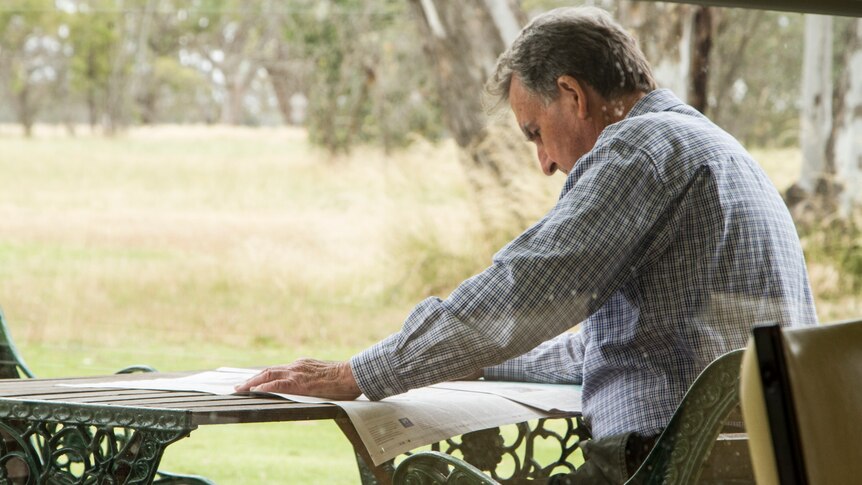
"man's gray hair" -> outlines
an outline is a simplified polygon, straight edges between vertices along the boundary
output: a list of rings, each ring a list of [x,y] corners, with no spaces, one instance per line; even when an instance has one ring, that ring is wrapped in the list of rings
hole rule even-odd
[[[486,91],[500,102],[507,101],[512,78],[515,74],[527,90],[539,96],[547,104],[558,97],[556,82],[560,76],[568,75],[588,84],[607,100],[612,100],[621,95],[639,91],[649,92],[657,88],[651,69],[635,39],[605,11],[594,7],[568,7],[553,10],[538,16],[527,25],[512,44],[498,59],[495,72],[486,84]]]

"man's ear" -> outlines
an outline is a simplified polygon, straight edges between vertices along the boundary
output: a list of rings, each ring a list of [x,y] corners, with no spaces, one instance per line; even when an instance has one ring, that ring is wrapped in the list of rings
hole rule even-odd
[[[589,114],[589,101],[587,95],[587,91],[584,84],[573,77],[568,75],[562,75],[557,80],[557,85],[560,96],[564,97],[566,103],[571,103],[572,107],[579,119],[586,119]]]

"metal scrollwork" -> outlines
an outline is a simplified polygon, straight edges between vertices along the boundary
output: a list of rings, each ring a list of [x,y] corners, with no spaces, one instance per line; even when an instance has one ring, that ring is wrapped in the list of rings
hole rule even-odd
[[[395,464],[411,458],[411,466],[397,469],[402,473],[400,484],[420,485],[439,483],[447,483],[464,485],[496,483],[509,484],[521,483],[528,479],[541,479],[557,473],[571,473],[582,460],[576,455],[581,441],[589,439],[591,435],[581,417],[565,418],[547,418],[473,432],[430,445],[434,457],[429,457],[427,453],[415,455],[409,452],[383,465],[391,473]],[[363,485],[370,485],[378,483],[361,457],[357,454],[357,460]],[[450,456],[460,454],[469,465],[470,470],[466,470]]]
[[[120,414],[108,407],[81,406],[72,410],[50,412],[42,405],[24,402],[0,407],[0,484],[40,484],[47,483],[60,485],[109,484],[144,484],[152,481],[163,452],[168,445],[187,435],[195,428],[182,415],[165,418],[162,411],[137,410],[134,415]],[[139,426],[144,423],[150,426]]]
[[[504,443],[504,439],[500,434],[499,428],[490,428],[492,429],[481,430],[466,434],[461,436],[461,443],[460,448],[463,454],[465,460],[481,470],[489,471],[494,470],[501,461],[502,457],[506,450]]]
[[[578,451],[580,442],[590,438],[590,434],[581,417],[550,418],[472,432],[431,445],[432,451],[415,455],[408,453],[402,460],[404,465],[397,468],[395,479],[397,483],[413,485],[425,485],[437,483],[446,483],[464,485],[484,485],[493,483],[514,484],[548,477],[557,473],[569,473],[575,470],[579,457],[573,456]],[[452,456],[458,454],[462,456],[467,465]],[[369,480],[362,482],[369,484],[377,481]]]
[[[553,473],[575,471],[575,461],[572,456],[579,448],[579,442],[590,438],[590,433],[580,417],[569,418],[549,418],[526,422],[500,428],[495,428],[473,432],[431,446],[433,451],[442,451],[447,454],[459,454],[469,463],[481,470],[488,472],[493,479],[503,484],[530,479],[546,478]]]

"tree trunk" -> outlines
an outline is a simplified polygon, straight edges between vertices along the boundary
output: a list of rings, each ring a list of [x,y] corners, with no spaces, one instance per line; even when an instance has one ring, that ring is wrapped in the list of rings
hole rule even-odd
[[[659,86],[670,89],[684,102],[689,102],[693,55],[692,50],[695,25],[693,7],[689,5],[665,4],[656,4],[649,2],[620,2],[617,15],[619,21],[625,26],[634,30],[644,54],[653,67],[654,75]]]
[[[427,40],[425,51],[435,71],[445,124],[461,150],[459,157],[476,200],[478,213],[491,243],[495,244],[512,236],[524,228],[536,212],[536,189],[530,187],[529,177],[523,176],[526,171],[537,170],[534,157],[510,118],[495,121],[487,127],[482,101],[484,83],[494,68],[498,56],[516,36],[526,19],[522,11],[510,1],[482,1],[452,2],[444,0],[410,0]]]
[[[34,122],[35,114],[35,110],[30,99],[30,86],[25,83],[17,94],[17,105],[18,118],[23,130],[24,135],[27,139],[32,137],[32,129]]]
[[[286,125],[292,124],[290,98],[293,94],[293,90],[287,74],[277,63],[270,63],[264,66],[267,76],[270,81],[277,102],[278,108],[283,120]]]
[[[88,121],[91,134],[95,131],[99,122],[99,109],[97,103],[97,98],[95,78],[95,70],[96,56],[94,51],[90,50],[87,55],[86,62],[86,78],[88,81],[85,88],[85,98],[87,109]]]
[[[857,19],[851,23],[848,33],[846,53],[844,58],[845,64],[839,90],[840,96],[836,96],[836,123],[834,137],[834,162],[836,179],[843,185],[838,202],[840,214],[845,217],[852,213],[855,208],[862,207],[862,134],[862,19]]]
[[[107,135],[112,136],[118,133],[125,124],[125,120],[127,96],[126,89],[128,78],[126,71],[126,64],[128,60],[126,45],[129,19],[127,18],[122,0],[118,0],[117,7],[119,11],[117,25],[117,41],[111,56],[111,70],[108,80],[106,92],[106,101],[104,115],[104,128]]]
[[[147,44],[154,15],[158,0],[148,0],[140,12],[125,9],[123,0],[117,0],[116,7],[119,12],[117,27],[117,40],[111,60],[111,69],[107,89],[107,98],[105,127],[107,135],[114,135],[123,130],[129,123],[131,116],[130,110],[131,102],[137,90],[137,84],[140,74],[134,69],[141,69],[147,53]],[[127,48],[127,42],[135,35],[131,50]]]
[[[246,92],[242,88],[243,83],[238,79],[226,75],[225,91],[226,99],[222,106],[220,122],[226,125],[236,125],[241,124],[243,116],[243,99]]]
[[[297,89],[295,81],[296,75],[293,71],[297,66],[291,66],[289,50],[285,43],[283,31],[287,22],[285,18],[274,6],[272,2],[265,2],[263,11],[266,16],[266,27],[263,31],[265,36],[263,44],[263,60],[262,65],[266,72],[276,99],[278,108],[283,120],[284,124],[288,125],[292,124],[292,111],[290,99]],[[295,28],[291,23],[289,28]]]
[[[717,122],[727,110],[727,100],[731,99],[731,90],[735,82],[740,78],[739,73],[743,67],[750,65],[748,58],[750,54],[748,47],[751,41],[755,36],[756,30],[763,20],[764,10],[756,10],[746,14],[744,24],[741,29],[743,33],[736,43],[731,53],[722,58],[721,53],[717,52],[718,56],[713,56],[713,72],[722,74],[715,77],[719,80],[713,83],[713,90],[714,96],[719,102],[712,107],[711,118]],[[724,12],[720,11],[713,11],[714,16],[713,21],[716,26],[716,39],[722,36],[722,29],[727,27],[728,18],[719,16]]]
[[[226,59],[220,67],[225,77],[225,91],[226,99],[222,107],[221,123],[229,125],[238,125],[243,123],[246,115],[244,100],[257,72],[257,64],[244,58],[237,57],[230,59]]]
[[[842,189],[836,172],[835,155],[836,128],[841,124],[841,120],[836,120],[833,111],[833,98],[843,98],[840,82],[834,93],[832,78],[832,53],[833,17],[806,14],[805,25],[800,121],[800,143],[803,157],[800,180],[789,188],[785,196],[787,204],[791,209],[797,222],[806,225],[815,225],[836,215],[839,195]]]
[[[827,16],[813,15],[805,15],[805,42],[803,56],[803,68],[801,126],[800,140],[803,154],[803,163],[799,186],[803,191],[809,194],[825,190],[824,183],[831,182],[834,171],[827,160],[827,147],[832,128],[832,18]]]
[[[233,53],[225,53],[225,60],[219,66],[225,78],[225,91],[226,99],[222,107],[221,123],[229,125],[238,125],[243,123],[246,114],[244,100],[257,72],[258,65],[257,61],[246,58],[241,51]],[[248,35],[247,30],[240,30],[234,42],[238,46],[246,46]],[[245,29],[248,27],[244,24],[240,29]]]
[[[696,7],[693,17],[693,41],[692,58],[689,77],[690,81],[688,92],[688,101],[690,105],[702,113],[706,113],[708,105],[708,84],[710,57],[712,46],[712,9],[708,7]]]

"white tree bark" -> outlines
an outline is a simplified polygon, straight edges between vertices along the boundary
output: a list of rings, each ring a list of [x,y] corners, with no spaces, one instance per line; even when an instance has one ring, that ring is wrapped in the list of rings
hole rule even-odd
[[[827,163],[827,148],[832,129],[832,35],[833,29],[831,16],[805,15],[805,28],[803,62],[803,73],[801,101],[800,139],[803,157],[802,171],[798,185],[807,193],[813,193],[820,179],[831,178],[830,169]]]
[[[689,88],[691,85],[691,68],[694,25],[694,9],[690,8],[686,8],[681,12],[682,34],[679,40],[679,55],[677,67],[678,71],[676,78],[677,83],[673,88],[676,93],[678,93],[681,100],[687,103],[689,102]]]
[[[541,207],[539,173],[532,151],[522,139],[515,124],[505,117],[494,119],[489,124],[483,110],[482,99],[483,84],[494,69],[497,57],[506,48],[510,38],[516,37],[525,18],[516,2],[509,0],[473,0],[462,2],[446,0],[410,0],[426,35],[428,59],[434,68],[444,121],[456,143],[462,148],[459,157],[476,200],[478,213],[490,241],[496,244],[507,240],[523,230],[541,212],[534,209]]]
[[[420,0],[420,4],[428,24],[430,30],[434,36],[440,39],[446,39],[446,32],[443,26],[436,8],[432,0]]]
[[[634,29],[647,58],[653,66],[653,73],[659,87],[671,89],[682,101],[687,102],[690,83],[691,57],[694,28],[694,9],[689,5],[665,4],[654,4],[650,2],[619,2],[617,12],[618,20],[624,25]]]
[[[508,0],[485,0],[486,6],[500,34],[503,44],[507,46],[511,45],[520,32],[521,28],[521,24],[513,7]]]
[[[839,201],[839,208],[843,216],[848,216],[856,207],[862,207],[862,19],[856,19],[855,38],[852,44],[853,51],[846,56],[847,62],[845,73],[849,82],[846,86],[847,90],[844,97],[843,122],[840,131],[836,133],[835,152],[835,160],[836,178],[843,186]]]

